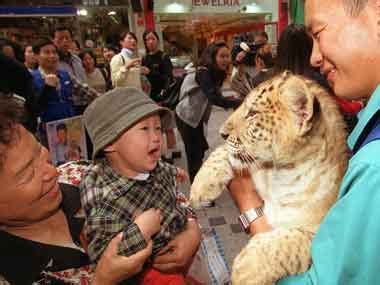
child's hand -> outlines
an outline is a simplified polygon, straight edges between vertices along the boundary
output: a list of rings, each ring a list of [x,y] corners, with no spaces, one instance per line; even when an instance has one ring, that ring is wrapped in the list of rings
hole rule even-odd
[[[187,179],[189,179],[189,177],[185,170],[181,168],[177,167],[177,171],[176,180],[178,183],[182,183],[183,182]]]
[[[144,237],[147,242],[151,239],[151,236],[160,231],[160,223],[162,219],[162,217],[159,209],[155,209],[151,208],[143,212],[139,215],[136,217],[135,222],[138,226]]]

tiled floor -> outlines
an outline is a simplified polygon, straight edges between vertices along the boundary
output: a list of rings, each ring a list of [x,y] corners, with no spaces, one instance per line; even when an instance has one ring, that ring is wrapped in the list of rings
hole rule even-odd
[[[223,242],[227,262],[231,265],[234,258],[244,245],[248,242],[249,236],[243,232],[237,220],[238,212],[233,202],[227,193],[223,193],[216,201],[215,206],[210,208],[203,208],[197,211],[198,217],[201,225],[205,228],[213,226]],[[207,138],[210,146],[210,150],[213,150],[222,140],[218,134],[219,128],[231,112],[217,107],[214,107],[210,120],[207,132]],[[182,155],[181,159],[176,159],[175,163],[181,167],[186,168],[185,154],[181,140],[179,145],[182,150]],[[183,185],[182,190],[187,196],[189,192],[189,183]],[[179,134],[177,138],[181,138]]]

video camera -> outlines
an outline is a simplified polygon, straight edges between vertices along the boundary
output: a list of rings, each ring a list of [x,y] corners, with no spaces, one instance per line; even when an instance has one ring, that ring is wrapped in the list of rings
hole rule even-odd
[[[244,64],[250,66],[255,66],[255,60],[256,52],[265,44],[253,44],[255,43],[249,44],[243,41],[238,44],[235,44],[231,52],[232,61],[234,65]],[[236,57],[239,52],[243,51],[243,49],[247,53],[243,60],[244,61],[238,62],[236,61]]]

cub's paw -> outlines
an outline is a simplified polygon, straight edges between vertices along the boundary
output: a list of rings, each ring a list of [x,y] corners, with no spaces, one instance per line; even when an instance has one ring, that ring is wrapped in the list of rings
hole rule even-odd
[[[201,203],[208,201],[212,201],[219,197],[221,193],[225,190],[228,183],[233,177],[233,173],[230,165],[228,159],[228,154],[224,144],[212,152],[196,175],[191,187],[190,196],[190,201],[193,207],[196,208],[200,207]]]

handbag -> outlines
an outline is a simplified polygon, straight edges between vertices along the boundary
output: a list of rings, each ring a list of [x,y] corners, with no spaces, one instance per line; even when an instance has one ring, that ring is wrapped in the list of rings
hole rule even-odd
[[[186,75],[186,72],[185,74],[179,77],[174,77],[172,81],[170,82],[166,88],[162,90],[158,96],[158,101],[161,106],[169,108],[169,109],[174,110],[176,107],[180,99],[180,89]]]

